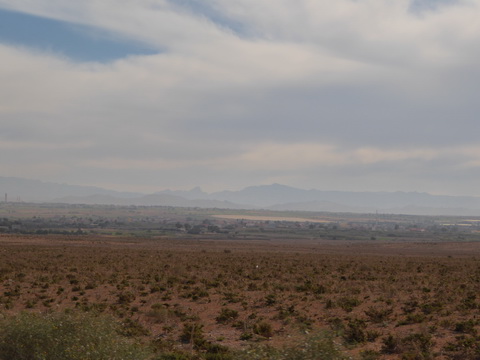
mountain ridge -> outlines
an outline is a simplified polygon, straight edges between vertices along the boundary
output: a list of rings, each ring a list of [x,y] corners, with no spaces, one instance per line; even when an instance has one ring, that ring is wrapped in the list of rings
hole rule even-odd
[[[235,191],[229,190],[207,193],[197,186],[189,190],[165,190],[150,194],[117,191],[91,186],[72,185],[10,177],[0,177],[0,193],[7,193],[10,200],[20,199],[26,202],[51,202],[56,203],[157,206],[197,207],[204,208],[289,210],[296,211],[350,212],[359,213],[382,211],[380,212],[420,215],[463,215],[480,216],[480,197],[468,196],[434,195],[424,192],[371,192],[331,191],[312,189],[306,190],[276,183],[269,185],[254,185]]]

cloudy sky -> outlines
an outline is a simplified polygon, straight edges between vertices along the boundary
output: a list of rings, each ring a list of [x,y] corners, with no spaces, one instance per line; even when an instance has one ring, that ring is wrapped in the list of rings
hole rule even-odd
[[[198,185],[207,191],[238,189],[251,185],[279,183],[307,189],[369,191],[425,191],[435,194],[480,195],[480,0],[133,0],[0,0],[0,176],[11,176],[132,191],[151,192],[167,189],[188,189]]]

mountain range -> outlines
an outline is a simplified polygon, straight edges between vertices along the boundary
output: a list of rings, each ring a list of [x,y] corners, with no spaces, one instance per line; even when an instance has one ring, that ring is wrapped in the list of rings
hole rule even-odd
[[[211,193],[204,192],[198,187],[188,191],[180,190],[166,190],[151,194],[146,194],[131,192],[120,192],[97,187],[72,185],[9,177],[0,177],[0,194],[5,193],[8,201],[41,202],[79,204],[96,204],[194,207],[207,208],[288,210],[366,213],[377,212],[419,215],[459,215],[480,216],[480,197],[434,195],[426,193],[412,192],[363,192],[308,190],[301,189],[279,184],[251,186],[238,191],[223,191]]]

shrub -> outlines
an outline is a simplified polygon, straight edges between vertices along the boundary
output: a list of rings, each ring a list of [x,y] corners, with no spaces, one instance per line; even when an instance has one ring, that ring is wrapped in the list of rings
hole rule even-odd
[[[455,326],[454,330],[457,332],[464,333],[468,333],[474,335],[476,335],[477,332],[475,328],[475,323],[474,321],[470,319],[470,320],[458,322],[455,325]]]
[[[149,320],[157,324],[164,323],[174,316],[175,316],[174,312],[166,308],[159,304],[156,304],[152,305],[152,310],[148,311],[145,315],[147,316]]]
[[[415,324],[419,323],[423,323],[426,319],[425,315],[418,313],[411,313],[407,315],[405,319],[398,322],[398,324],[399,326],[404,325]]]
[[[0,323],[0,359],[29,360],[118,360],[134,360],[145,359],[148,354],[118,333],[119,325],[109,317],[99,317],[84,313],[80,314],[74,313],[55,313],[42,315],[23,313],[18,316],[4,319]]]
[[[364,320],[354,319],[349,321],[346,328],[345,328],[343,337],[347,342],[352,344],[365,342],[367,339],[367,333],[365,332],[366,324]]]
[[[223,308],[220,313],[219,316],[216,317],[216,321],[219,323],[221,323],[225,324],[232,320],[235,320],[239,315],[237,311],[232,309],[227,308]]]
[[[443,308],[443,304],[437,301],[436,302],[426,303],[421,305],[421,309],[423,312],[423,313],[427,315],[432,314],[438,312]]]
[[[390,334],[388,336],[383,339],[382,340],[383,344],[381,349],[382,353],[391,354],[393,354],[401,352],[400,347],[400,340],[396,337]]]
[[[461,303],[459,306],[460,309],[466,310],[470,310],[477,309],[478,307],[478,305],[476,301],[476,294],[472,293],[469,293],[461,302]]]
[[[188,360],[193,359],[193,356],[187,355],[189,354],[175,353],[164,353],[166,354],[162,354],[156,357],[155,360]]]
[[[127,318],[123,320],[121,330],[120,328],[120,332],[123,336],[130,337],[135,337],[146,336],[150,334],[150,333],[138,320],[130,319],[132,318]]]
[[[378,352],[374,350],[364,350],[360,352],[360,356],[361,360],[376,360],[381,358],[381,354]]]
[[[135,295],[131,292],[122,292],[124,293],[120,293],[117,295],[119,304],[128,304],[135,300]]]
[[[382,352],[387,354],[402,353],[402,359],[408,360],[413,359],[420,359],[425,360],[433,358],[432,352],[431,351],[434,344],[431,334],[419,333],[413,333],[401,339],[390,335],[383,339]]]
[[[345,360],[349,358],[343,354],[329,333],[323,332],[313,336],[304,338],[304,339],[290,346],[286,346],[282,349],[275,349],[269,346],[256,346],[238,353],[234,358],[237,360],[319,360]]]
[[[343,310],[347,312],[351,312],[353,309],[361,304],[361,302],[359,299],[352,297],[343,297],[339,299],[338,299],[337,303]]]
[[[471,360],[476,360],[480,358],[480,343],[478,338],[470,336],[461,335],[457,337],[455,342],[447,344],[444,348],[447,352],[450,352],[450,358],[454,359]]]
[[[390,308],[378,308],[371,306],[365,311],[365,313],[369,318],[371,322],[376,323],[380,323],[386,320],[393,312],[394,311]]]
[[[426,359],[431,358],[431,350],[434,344],[431,334],[419,333],[414,333],[402,339],[402,342],[406,348],[408,352],[417,355],[421,354],[421,359]]]
[[[272,337],[273,335],[272,325],[270,323],[263,321],[261,322],[259,322],[254,325],[253,330],[254,333],[263,337],[268,338]]]
[[[180,340],[185,343],[193,344],[197,348],[202,348],[206,341],[204,337],[203,330],[203,325],[196,323],[185,323],[182,332],[180,336]]]
[[[265,303],[267,306],[271,306],[275,304],[277,302],[277,298],[275,294],[268,294],[265,298]]]
[[[240,339],[240,340],[244,341],[252,339],[253,336],[252,333],[248,332],[245,332],[241,334]]]

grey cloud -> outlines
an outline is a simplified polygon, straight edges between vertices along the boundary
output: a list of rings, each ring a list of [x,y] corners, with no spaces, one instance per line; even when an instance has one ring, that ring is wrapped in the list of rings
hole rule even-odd
[[[427,191],[429,186],[437,192],[456,192],[456,184],[476,195],[473,177],[478,175],[477,158],[460,148],[478,143],[478,51],[474,45],[480,36],[480,28],[472,21],[480,16],[476,2],[468,11],[459,5],[444,6],[433,11],[411,12],[411,2],[402,1],[397,4],[381,0],[365,2],[261,2],[250,0],[214,1],[205,9],[199,10],[200,2],[188,1],[182,3],[142,1],[120,8],[111,1],[89,1],[74,3],[18,0],[12,7],[73,22],[103,27],[118,34],[166,47],[167,51],[157,55],[129,57],[110,64],[74,64],[50,54],[40,54],[8,46],[1,46],[0,95],[8,101],[0,105],[0,146],[9,147],[9,159],[1,158],[0,165],[13,175],[96,185],[106,184],[131,190],[202,185],[212,190],[272,182],[287,182],[291,185],[344,190],[410,190]],[[224,22],[231,22],[243,30],[234,31]],[[470,20],[470,31],[464,29],[462,19]],[[10,2],[0,0],[1,7]]]

